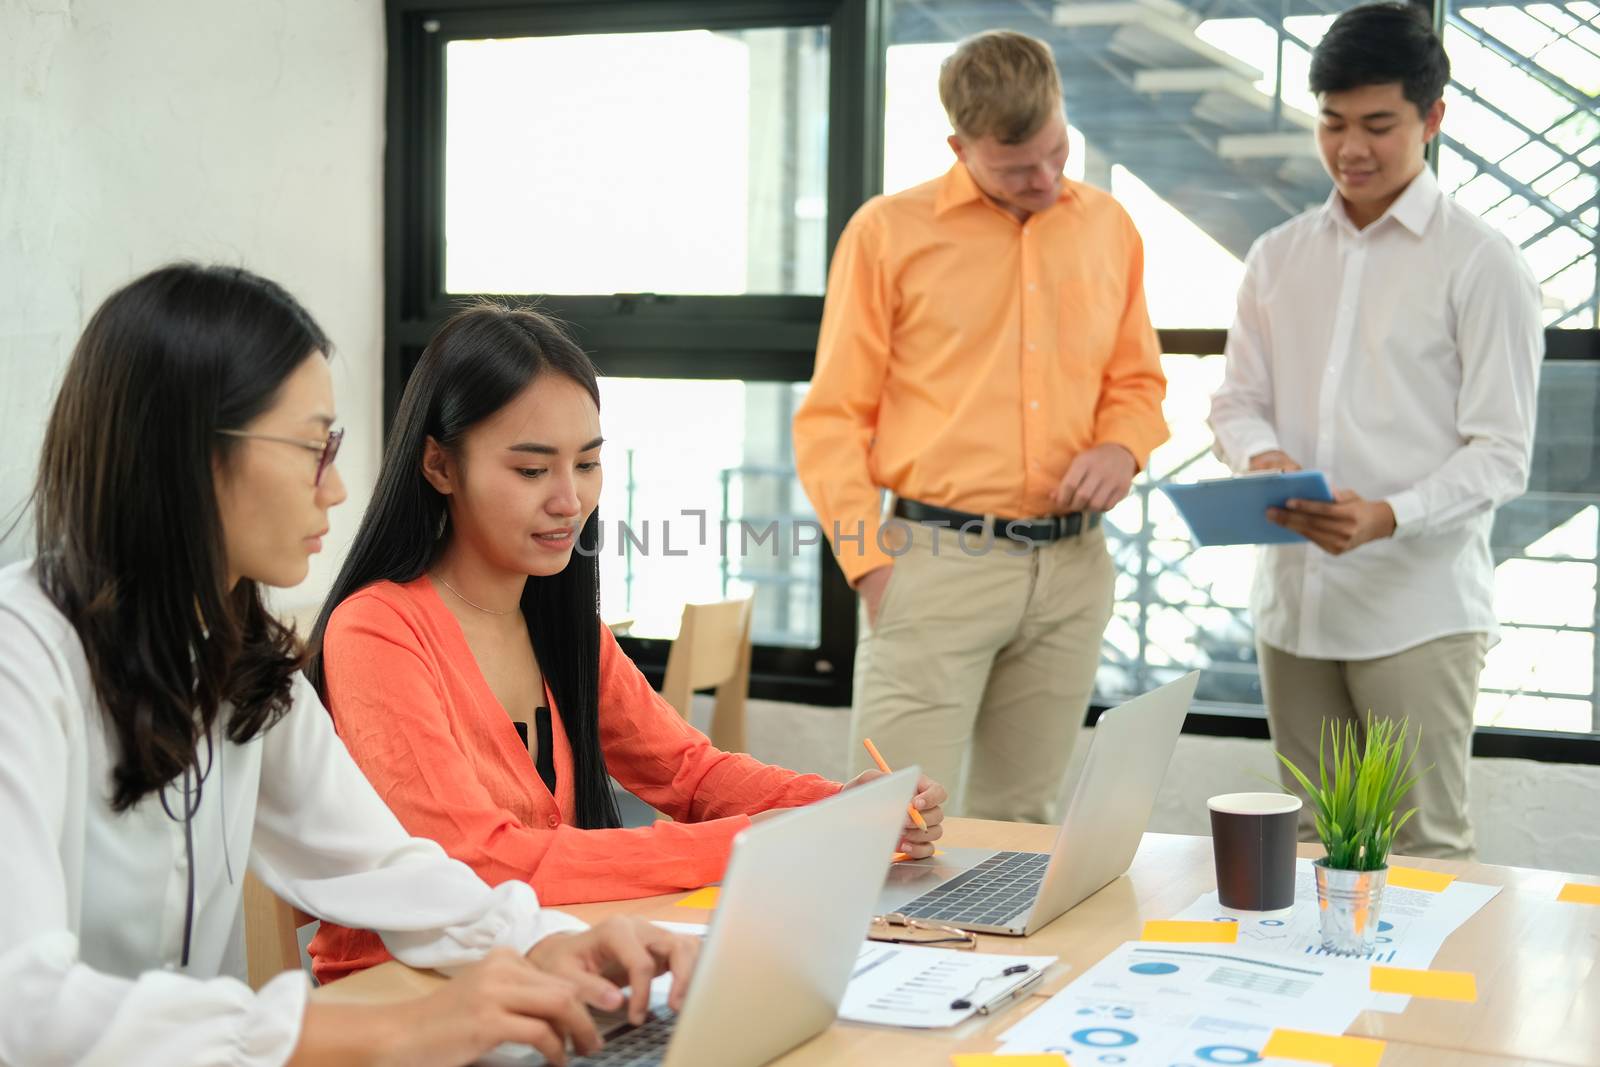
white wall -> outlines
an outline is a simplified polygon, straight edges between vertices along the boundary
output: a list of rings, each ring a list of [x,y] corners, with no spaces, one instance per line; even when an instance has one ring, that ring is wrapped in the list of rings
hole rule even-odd
[[[309,308],[336,345],[334,372],[341,419],[349,431],[339,462],[352,498],[334,514],[328,548],[301,589],[283,599],[291,605],[319,597],[355,528],[376,470],[381,418],[381,233],[384,59],[381,0],[0,0],[0,532],[29,490],[45,419],[70,350],[88,315],[112,290],[146,270],[180,257],[242,265],[281,282]],[[0,562],[32,553],[25,533],[0,544]]]
[[[1600,802],[1600,767],[1554,764],[1512,759],[1475,759],[1471,765],[1470,806],[1477,834],[1479,860],[1489,863],[1600,874],[1600,824],[1594,817]],[[1171,833],[1210,834],[1205,799],[1219,793],[1267,788],[1263,778],[1276,782],[1275,762],[1268,742],[1189,736],[1182,738],[1152,820],[1152,830]]]

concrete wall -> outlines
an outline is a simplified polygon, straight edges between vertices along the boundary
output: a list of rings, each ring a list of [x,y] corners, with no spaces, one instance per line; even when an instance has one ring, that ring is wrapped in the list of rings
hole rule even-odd
[[[376,470],[380,436],[382,275],[383,4],[374,0],[0,0],[0,436],[0,533],[10,524],[31,486],[44,424],[66,361],[86,318],[111,291],[145,271],[178,258],[240,264],[285,284],[316,316],[337,347],[334,365],[339,413],[349,432],[339,461],[352,499],[334,513],[327,551],[315,561],[311,580],[283,600],[290,604],[319,597],[354,530]],[[33,553],[26,529],[0,543],[0,563]]]

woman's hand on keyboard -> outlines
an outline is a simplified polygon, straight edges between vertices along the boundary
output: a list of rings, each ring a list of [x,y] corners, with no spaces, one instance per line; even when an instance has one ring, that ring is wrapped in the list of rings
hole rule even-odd
[[[385,1067],[461,1067],[504,1043],[532,1046],[554,1067],[566,1067],[569,1045],[583,1056],[597,1051],[603,1043],[574,981],[539,969],[514,950],[501,948],[464,969],[426,997],[395,1004],[348,1004],[311,1002],[306,1009],[299,1041],[286,1067],[320,1067],[334,1064]]]
[[[614,1010],[622,1001],[618,986],[629,988],[628,1017],[634,1025],[642,1024],[648,1014],[651,982],[656,976],[671,971],[672,981],[668,1004],[674,1011],[681,1009],[699,953],[700,939],[673,933],[650,922],[632,916],[611,917],[581,933],[551,935],[541,940],[528,954],[529,960],[542,970],[571,981],[587,1004],[605,1010]]]

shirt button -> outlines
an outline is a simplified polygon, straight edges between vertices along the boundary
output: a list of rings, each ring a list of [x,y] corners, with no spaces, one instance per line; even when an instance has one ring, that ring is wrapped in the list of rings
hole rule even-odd
[[[557,828],[560,824],[560,820],[558,815],[550,815],[547,820],[548,824],[551,828]]]
[[[1029,407],[1033,410],[1037,410],[1039,407],[1039,401],[1031,401]]]
[[[1028,283],[1027,288],[1028,292],[1035,292],[1038,286],[1034,283]]]
[[[1027,347],[1030,352],[1036,350],[1036,344],[1032,342],[1028,342]]]

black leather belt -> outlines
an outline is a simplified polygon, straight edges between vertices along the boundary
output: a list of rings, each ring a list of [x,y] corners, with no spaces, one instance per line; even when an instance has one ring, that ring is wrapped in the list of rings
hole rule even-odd
[[[1074,537],[1100,524],[1101,516],[1098,512],[1076,513],[1033,520],[1023,520],[994,517],[994,535],[1025,544],[1043,544]],[[930,525],[946,526],[958,530],[971,524],[972,529],[981,531],[985,522],[985,516],[927,504],[912,500],[897,498],[894,509],[895,516]]]

